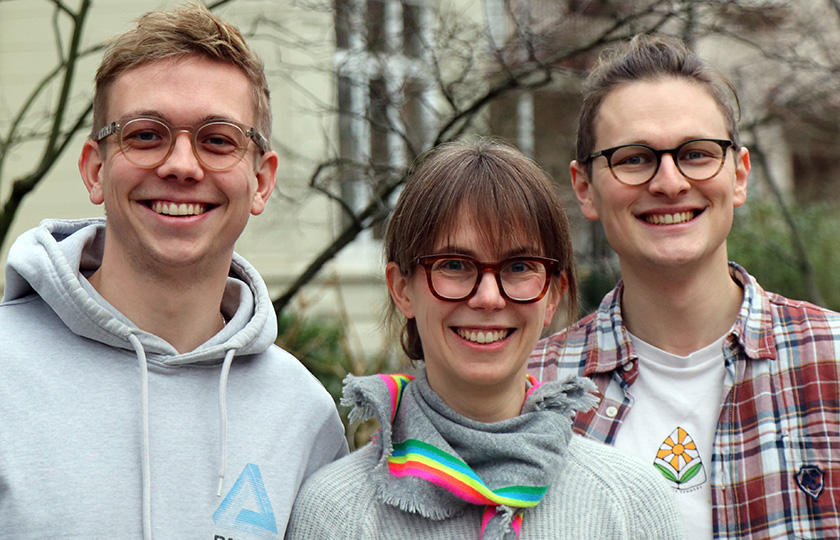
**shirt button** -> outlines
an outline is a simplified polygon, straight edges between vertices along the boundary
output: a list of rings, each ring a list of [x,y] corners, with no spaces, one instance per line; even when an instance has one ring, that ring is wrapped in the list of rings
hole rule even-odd
[[[627,363],[623,365],[622,369],[626,372],[632,370],[633,368],[633,362],[627,362]]]
[[[610,418],[614,418],[617,414],[618,413],[618,409],[614,406],[609,406],[605,411],[606,416]]]

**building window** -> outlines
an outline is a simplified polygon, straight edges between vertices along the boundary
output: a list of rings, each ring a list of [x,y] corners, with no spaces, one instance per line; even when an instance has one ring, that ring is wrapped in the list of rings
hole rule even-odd
[[[425,140],[432,122],[431,109],[427,106],[431,86],[425,76],[426,44],[431,42],[427,34],[431,31],[430,11],[425,0],[335,0],[336,55],[339,153],[342,159],[341,194],[349,209],[357,213],[369,204],[382,183],[393,179],[430,141]],[[379,237],[381,230],[376,229],[372,237]],[[353,219],[348,214],[344,220]]]

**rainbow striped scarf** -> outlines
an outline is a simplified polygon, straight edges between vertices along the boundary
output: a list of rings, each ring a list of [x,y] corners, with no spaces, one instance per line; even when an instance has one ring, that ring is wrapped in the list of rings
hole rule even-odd
[[[424,371],[415,378],[404,374],[348,378],[342,403],[354,406],[349,419],[376,417],[382,426],[374,443],[383,453],[373,475],[383,502],[434,520],[446,519],[461,513],[473,505],[484,506],[480,528],[483,539],[508,540],[519,536],[524,511],[539,504],[549,489],[550,480],[562,466],[563,456],[571,435],[571,417],[574,411],[591,407],[595,398],[587,393],[591,388],[586,381],[541,384],[532,377],[521,415],[505,421],[487,424],[471,420],[452,411],[428,385]]]

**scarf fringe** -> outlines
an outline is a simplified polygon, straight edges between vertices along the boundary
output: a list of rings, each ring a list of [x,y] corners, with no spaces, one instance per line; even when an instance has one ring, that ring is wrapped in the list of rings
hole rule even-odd
[[[522,514],[518,513],[518,509],[505,505],[501,505],[493,507],[489,506],[485,508],[485,515],[482,521],[481,540],[497,540],[514,539],[518,538],[522,522]]]
[[[542,391],[544,385],[535,389],[528,401],[533,408],[538,411],[556,409],[563,414],[570,417],[576,412],[588,411],[598,404],[599,398],[592,392],[597,392],[597,387],[590,379],[572,376],[561,384],[561,392],[554,391],[550,393]]]
[[[379,484],[377,487],[377,494],[382,502],[391,506],[396,507],[405,512],[418,514],[430,520],[441,521],[453,517],[463,511],[463,506],[457,509],[433,507],[429,510],[425,506],[416,504],[413,499],[407,500],[401,497],[402,493],[388,493],[389,488],[393,491],[393,487],[389,487],[385,484]]]
[[[373,445],[380,450],[380,460],[374,469],[387,468],[387,460],[391,455],[393,450],[389,407],[391,402],[391,396],[387,389],[381,383],[377,376],[369,376],[357,377],[353,375],[347,375],[343,382],[344,387],[340,405],[351,408],[347,418],[350,423],[363,422],[371,418],[376,418],[380,425],[379,432],[373,438]]]

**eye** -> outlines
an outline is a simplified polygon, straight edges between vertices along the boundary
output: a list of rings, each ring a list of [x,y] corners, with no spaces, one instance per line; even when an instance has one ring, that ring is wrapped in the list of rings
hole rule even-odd
[[[433,274],[443,278],[454,279],[467,279],[474,275],[477,269],[475,264],[471,261],[467,259],[451,258],[437,260],[432,269]]]
[[[169,138],[169,131],[163,125],[153,121],[132,121],[127,124],[122,132],[122,143],[133,149],[148,149],[157,147],[166,144]]]
[[[629,146],[618,149],[613,155],[611,162],[614,167],[642,167],[656,162],[655,156],[648,148],[641,146]]]
[[[241,140],[244,136],[241,131],[234,125],[223,123],[205,125],[200,129],[196,137],[198,144],[202,150],[217,154],[222,154],[235,153],[242,147]]]
[[[160,134],[150,131],[139,131],[131,134],[130,137],[139,141],[150,142],[161,138]]]
[[[517,261],[508,265],[506,270],[512,273],[521,273],[530,271],[533,269],[531,264],[523,261]]]
[[[450,272],[463,272],[465,269],[465,261],[457,259],[445,259],[438,262],[438,268],[443,271]]]
[[[704,159],[711,157],[708,153],[697,149],[690,149],[682,154],[680,157],[681,160],[686,160],[688,161]]]
[[[687,162],[694,163],[707,160],[719,160],[722,155],[722,149],[718,144],[711,141],[694,141],[682,148],[679,154],[679,160],[684,163]]]
[[[198,141],[202,149],[215,153],[230,153],[236,151],[239,147],[236,142],[227,137],[222,134],[211,134],[207,135],[203,135],[201,139]]]
[[[522,260],[517,260],[509,262],[503,266],[502,271],[505,274],[523,275],[536,273],[542,271],[542,265],[536,261]]]

